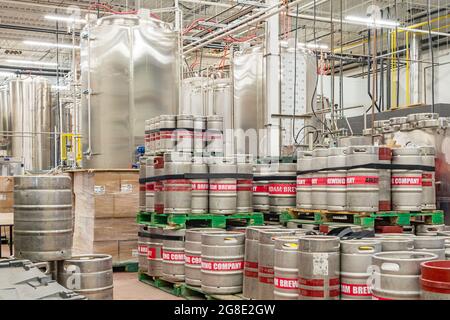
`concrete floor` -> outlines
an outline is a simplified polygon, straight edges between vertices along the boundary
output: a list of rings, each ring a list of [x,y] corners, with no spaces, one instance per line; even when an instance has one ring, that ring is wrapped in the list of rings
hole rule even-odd
[[[183,298],[176,297],[163,291],[141,282],[138,279],[137,273],[121,272],[123,273],[114,273],[114,300],[183,300]]]
[[[139,281],[137,273],[121,272],[117,273],[114,273],[113,282],[114,280],[114,300],[183,300],[183,298],[176,297],[163,291],[146,284]],[[9,247],[6,245],[1,245],[1,252],[3,258],[9,257]]]

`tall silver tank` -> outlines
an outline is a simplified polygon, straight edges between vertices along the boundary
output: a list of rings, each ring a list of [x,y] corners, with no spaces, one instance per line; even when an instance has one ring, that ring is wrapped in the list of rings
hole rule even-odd
[[[11,140],[10,136],[8,136],[7,132],[12,130],[12,125],[11,120],[12,122],[11,106],[9,102],[9,96],[7,86],[2,86],[4,87],[0,87],[0,149],[3,155],[12,155],[11,146],[12,148]]]
[[[36,77],[38,78],[16,79],[9,81],[9,99],[12,116],[12,130],[14,134],[12,138],[12,157],[22,158],[24,162],[24,170],[39,171],[51,169],[52,163],[51,164],[52,154],[51,147],[53,135],[50,133],[54,131],[51,125],[51,87],[48,81],[44,78]]]
[[[14,217],[15,257],[23,259],[28,259],[34,261],[46,261],[63,260],[71,257],[73,234],[72,198],[71,181],[69,176],[15,176],[14,201]]]
[[[179,74],[177,34],[166,24],[158,20],[131,15],[114,15],[100,19],[94,23],[86,26],[82,33],[81,50],[81,75],[83,92],[81,112],[81,131],[83,136],[84,168],[128,168],[133,161],[133,153],[135,146],[144,144],[144,121],[161,114],[174,114],[178,108],[179,97],[178,90]]]

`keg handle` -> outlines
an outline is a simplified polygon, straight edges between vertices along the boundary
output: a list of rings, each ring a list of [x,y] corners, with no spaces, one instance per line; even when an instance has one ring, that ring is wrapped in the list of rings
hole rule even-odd
[[[49,275],[51,272],[50,273],[51,268],[50,267],[50,263],[48,262],[39,262],[31,265],[33,267],[35,267],[39,269],[45,268],[45,272],[44,273],[45,275]]]
[[[396,263],[388,262],[384,262],[386,263],[382,263],[381,268],[382,270],[389,271],[396,271],[396,272],[400,270],[400,265]]]
[[[235,238],[227,237],[223,239],[225,240],[224,241],[228,243],[237,243],[237,239]]]
[[[370,252],[371,253],[375,251],[375,248],[373,246],[363,245],[365,246],[360,246],[358,247],[358,251],[362,253],[366,253]]]
[[[291,248],[298,248],[298,244],[294,243],[286,243],[282,245],[284,246],[282,247],[290,249]]]
[[[367,152],[367,149],[363,147],[357,147],[359,148],[355,148],[354,151],[356,153],[363,153]]]

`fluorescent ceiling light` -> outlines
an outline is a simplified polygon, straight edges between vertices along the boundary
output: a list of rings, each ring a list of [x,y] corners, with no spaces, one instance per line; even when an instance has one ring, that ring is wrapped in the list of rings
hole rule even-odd
[[[81,48],[78,46],[74,46],[70,44],[59,44],[53,43],[43,42],[27,40],[22,42],[25,44],[30,45],[42,46],[47,47],[51,47],[69,49],[73,49],[73,48],[77,49]]]
[[[59,21],[70,22],[74,23],[78,22],[79,23],[87,23],[87,21],[86,20],[70,16],[60,16],[50,15],[46,15],[44,18],[48,20]]]
[[[297,44],[301,47],[305,47],[311,49],[319,49],[324,50],[328,49],[328,46],[324,44],[307,43],[299,43]]]
[[[9,72],[1,72],[0,70],[0,77],[8,77],[13,76],[16,74]]]
[[[35,65],[44,66],[57,66],[57,63],[50,62],[32,61],[27,60],[23,60],[7,59],[9,60],[5,60],[10,63],[21,64]]]
[[[69,90],[70,88],[69,86],[59,85],[60,86],[56,85],[52,85],[51,89],[52,88],[54,90],[60,91]]]
[[[348,22],[352,22],[358,24],[365,25],[373,27],[383,27],[394,28],[400,26],[400,23],[399,23],[395,21],[379,19],[368,17],[347,16],[345,19]]]

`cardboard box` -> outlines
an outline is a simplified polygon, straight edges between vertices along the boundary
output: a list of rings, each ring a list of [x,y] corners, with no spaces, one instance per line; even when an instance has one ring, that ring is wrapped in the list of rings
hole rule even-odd
[[[14,178],[11,176],[0,176],[0,191],[1,193],[8,192],[13,192],[14,190]]]
[[[111,194],[96,195],[90,194],[80,193],[75,196],[75,214],[82,217],[101,218],[112,218],[114,215],[114,196]]]
[[[132,218],[136,217],[136,213],[138,212],[139,204],[139,194],[127,194],[119,193],[114,195],[114,217],[119,218]]]
[[[119,262],[136,261],[138,260],[137,244],[137,240],[126,240],[124,241],[119,241]]]
[[[14,198],[13,192],[0,192],[0,212],[13,212]]]

